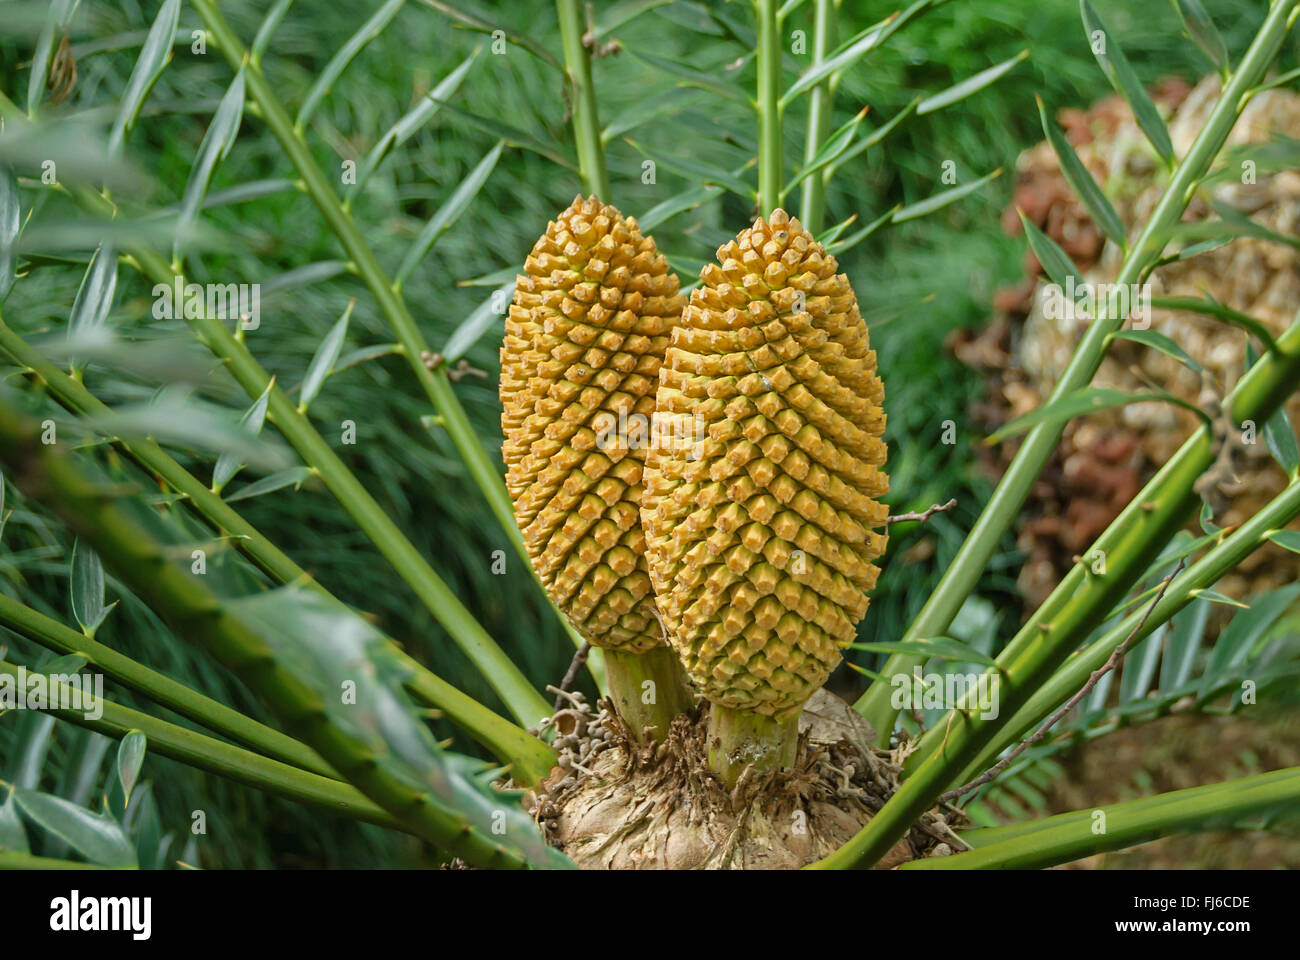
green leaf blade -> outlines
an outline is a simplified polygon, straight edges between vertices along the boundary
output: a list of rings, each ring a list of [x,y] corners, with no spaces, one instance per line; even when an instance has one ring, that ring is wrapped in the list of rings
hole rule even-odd
[[[406,0],[388,0],[352,35],[326,65],[304,99],[294,124],[300,130],[306,126],[330,89],[354,59],[366,45],[379,36],[395,17],[404,4]]]
[[[1295,553],[1300,553],[1300,531],[1290,530],[1280,530],[1269,533],[1267,539],[1275,544]]]
[[[1036,98],[1042,127],[1047,138],[1058,158],[1062,173],[1084,205],[1092,219],[1112,242],[1124,250],[1127,240],[1125,230],[1117,212],[1057,125],[1049,118],[1043,99]]]
[[[983,441],[990,445],[1027,432],[1032,428],[1045,423],[1058,424],[1081,416],[1135,403],[1156,401],[1170,403],[1192,411],[1205,418],[1205,413],[1189,402],[1168,393],[1156,391],[1141,393],[1131,393],[1111,388],[1086,387],[1072,391],[1033,410],[1006,424]]]
[[[111,243],[105,241],[97,247],[75,298],[69,322],[69,335],[81,335],[104,327],[112,307],[118,282],[117,256]]]
[[[975,663],[986,666],[995,666],[996,662],[970,645],[950,637],[935,637],[930,639],[911,641],[887,641],[849,644],[851,648],[875,653],[906,653],[951,660]]]
[[[245,411],[240,420],[240,425],[247,428],[255,436],[259,435],[264,424],[269,402],[270,392],[275,383],[272,379],[257,400]],[[218,494],[224,487],[245,465],[234,452],[225,452],[220,455],[215,466],[212,488]]]
[[[129,799],[136,784],[145,757],[147,746],[145,734],[138,730],[132,730],[125,735],[120,742],[115,764],[116,774],[123,798],[124,808]]]
[[[217,165],[228,155],[237,137],[242,121],[245,92],[245,72],[241,69],[223,97],[199,147],[199,151],[183,196],[173,256],[179,258],[182,237],[196,218]]]
[[[319,346],[313,356],[303,380],[298,408],[300,412],[305,412],[318,394],[325,381],[333,371],[345,341],[352,312],[355,305],[355,299],[352,299]]]
[[[919,116],[936,111],[966,98],[991,85],[1029,56],[1029,50],[1025,49],[1015,56],[982,71],[948,88],[921,101],[916,111]]]
[[[1049,279],[1060,288],[1062,297],[1070,286],[1073,277],[1075,290],[1081,292],[1083,275],[1066,252],[1049,236],[1029,220],[1022,211],[1017,210],[1029,246]]]
[[[1167,128],[1150,96],[1137,78],[1115,37],[1106,27],[1088,0],[1080,0],[1081,15],[1087,40],[1101,69],[1114,88],[1130,106],[1140,127],[1153,147],[1167,164],[1174,163],[1174,152]]]
[[[13,787],[0,787],[4,794],[3,799],[0,799],[0,852],[30,853],[30,847],[14,795]]]
[[[6,165],[0,165],[0,305],[6,300],[16,280],[15,257],[21,224],[20,216],[21,212],[17,181],[12,169]]]
[[[79,541],[74,542],[70,571],[70,598],[74,617],[86,635],[92,637],[108,614],[110,608],[105,604],[105,575],[99,556],[93,549]]]
[[[504,141],[507,145],[535,153],[569,170],[577,171],[575,163],[562,153],[563,147],[548,137],[544,138],[530,134],[517,127],[461,109],[447,102],[441,102],[441,108],[464,120],[470,125],[500,140]]]
[[[1222,36],[1199,0],[1174,0],[1175,7],[1187,34],[1221,73],[1226,73],[1229,67],[1229,60],[1227,48]]]
[[[1193,601],[1175,616],[1168,637],[1168,643],[1163,655],[1160,670],[1159,685],[1162,690],[1175,689],[1185,684],[1191,678],[1197,653],[1200,648],[1205,632],[1211,607],[1210,601],[1198,599]]]
[[[452,363],[462,358],[468,351],[494,324],[498,317],[504,316],[505,310],[498,308],[507,306],[514,292],[516,280],[512,279],[496,290],[460,324],[447,342],[442,352],[445,362]]]
[[[1201,372],[1205,369],[1170,337],[1153,330],[1134,330],[1118,330],[1114,335],[1114,339],[1139,343],[1157,350],[1169,356],[1195,372]]]
[[[89,811],[58,797],[34,790],[20,788],[15,790],[14,795],[24,816],[33,823],[57,837],[92,863],[110,867],[137,867],[136,851],[120,825],[111,819],[93,814]]]
[[[755,197],[755,191],[736,174],[730,173],[723,168],[682,156],[653,153],[646,147],[628,138],[627,143],[659,166],[680,176],[699,181],[703,184],[721,187],[751,202]]]
[[[1151,297],[1151,306],[1155,308],[1189,312],[1219,320],[1244,330],[1254,336],[1270,350],[1276,350],[1275,340],[1270,330],[1261,322],[1230,308],[1207,296],[1202,298],[1192,297]]]
[[[393,279],[399,287],[431,250],[440,236],[453,226],[482,188],[495,167],[505,145],[505,140],[500,140],[456,188],[421,231]]]
[[[851,120],[829,136],[795,178],[787,184],[783,191],[783,196],[789,193],[807,178],[820,171],[839,158],[849,149],[856,133],[869,109],[865,107]]]
[[[698,88],[714,94],[722,98],[741,103],[747,103],[747,96],[735,85],[726,83],[718,79],[715,73],[700,70],[679,61],[631,48],[626,48],[627,52],[647,65],[669,76],[677,78],[681,85]]]
[[[121,98],[121,105],[110,134],[108,150],[111,157],[121,153],[125,137],[131,131],[150,92],[172,57],[174,40],[178,24],[181,4],[180,0],[165,0],[152,25],[128,81],[126,89]]]
[[[932,0],[918,0],[901,12],[897,12],[858,33],[835,50],[826,59],[810,67],[786,92],[779,100],[782,108],[830,76],[853,67],[869,53],[878,48],[898,30],[932,5]]]
[[[896,206],[870,223],[842,239],[832,241],[827,248],[830,253],[839,256],[851,249],[869,237],[887,223],[893,222],[893,218],[902,207]]]
[[[304,466],[298,466],[274,473],[248,484],[229,496],[225,497],[225,502],[230,503],[259,496],[292,486],[296,489],[312,475],[311,468]]]
[[[925,216],[949,205],[975,191],[1003,174],[1002,167],[971,182],[955,187],[913,204],[903,207],[892,215],[891,220],[895,224]]]
[[[358,193],[384,160],[397,148],[403,144],[439,111],[443,103],[451,98],[458,89],[481,52],[481,48],[477,48],[454,69],[427,95],[389,128],[367,155],[354,183],[351,187],[350,194]]]
[[[1289,477],[1294,480],[1300,472],[1300,449],[1297,445],[1296,433],[1284,406],[1280,406],[1266,422],[1264,431],[1266,443],[1270,452]]]

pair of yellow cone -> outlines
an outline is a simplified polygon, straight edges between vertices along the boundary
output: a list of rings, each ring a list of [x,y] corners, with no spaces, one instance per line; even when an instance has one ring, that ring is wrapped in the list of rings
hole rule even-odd
[[[598,646],[639,654],[669,642],[700,692],[716,704],[770,716],[789,715],[823,684],[865,613],[885,543],[886,493],[883,389],[853,290],[833,259],[798,222],[778,209],[722,246],[688,300],[654,241],[614,207],[581,195],[551,223],[528,257],[506,322],[500,390],[508,487],[528,552],[545,588],[582,635]]]

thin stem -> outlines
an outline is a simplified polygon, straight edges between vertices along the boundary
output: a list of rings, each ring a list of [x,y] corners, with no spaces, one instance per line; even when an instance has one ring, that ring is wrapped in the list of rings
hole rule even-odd
[[[562,709],[565,701],[565,695],[571,688],[577,677],[578,672],[586,661],[592,648],[590,642],[586,642],[576,651],[556,691],[556,697],[553,710],[557,712]]]
[[[1115,646],[1106,661],[1089,675],[1082,687],[1065,703],[1043,722],[1033,735],[1018,745],[989,769],[975,779],[941,795],[939,799],[941,803],[954,801],[963,795],[993,780],[1021,754],[1035,743],[1039,741],[1071,710],[1093,690],[1102,677],[1116,669],[1143,630],[1154,608],[1158,605],[1176,576],[1182,569],[1186,558],[1180,560],[1175,571],[1164,578],[1157,594],[1141,614],[1141,618],[1132,628],[1121,643]]]
[[[750,776],[757,777],[793,766],[797,755],[799,712],[783,717],[773,717],[725,707],[715,703],[710,706],[707,740],[709,764],[729,790],[734,788],[746,771],[752,768]]]
[[[60,719],[119,740],[133,729],[145,733],[149,751],[245,785],[297,802],[337,812],[363,821],[401,830],[407,829],[348,783],[301,769],[100,698],[98,705],[103,714],[92,719],[85,710],[51,708],[48,712]],[[0,661],[0,674],[16,676],[17,666]],[[58,702],[51,690],[51,702]],[[28,675],[40,672],[29,668]]]
[[[781,42],[777,0],[755,0],[758,25],[757,56],[757,95],[756,106],[759,124],[758,185],[758,212],[760,217],[767,217],[782,204],[783,154],[781,92]]]
[[[607,173],[591,67],[591,55],[583,40],[584,32],[579,0],[557,0],[557,11],[561,33],[566,76],[568,81],[573,130],[584,189],[588,194],[594,194],[604,202],[612,202],[610,182]]]
[[[1204,786],[1194,787],[1098,808],[1070,812],[1016,826],[1003,840],[982,837],[974,850],[948,857],[925,858],[904,865],[903,869],[1043,869],[1107,851],[1122,849],[1175,833],[1232,824],[1258,813],[1295,806],[1300,800],[1300,769],[1295,767]],[[1005,828],[993,828],[989,834]]]
[[[1106,557],[1106,574],[1096,575],[1082,562],[1074,566],[1048,600],[999,655],[989,675],[997,680],[1000,697],[997,718],[985,718],[964,710],[950,710],[945,720],[926,735],[914,756],[922,757],[896,794],[860,833],[819,865],[830,867],[868,867],[883,855],[990,741],[1122,597],[1157,555],[1162,545],[1191,518],[1200,499],[1193,489],[1197,478],[1212,464],[1217,448],[1209,427],[1202,425],[1094,544]],[[1223,406],[1231,423],[1266,420],[1300,383],[1300,321],[1278,339],[1278,351],[1267,354],[1247,372]]]
[[[804,153],[805,167],[812,162],[831,130],[833,95],[830,77],[822,81],[810,92],[808,122]],[[820,234],[824,222],[826,181],[822,171],[805,178],[802,185],[801,218],[804,226],[814,235]],[[834,0],[814,0],[814,12],[811,65],[815,66],[823,61],[834,46]]]
[[[440,425],[445,429],[511,543],[532,572],[521,534],[515,522],[512,505],[498,470],[490,460],[455,393],[445,363],[431,369],[424,359],[432,353],[399,291],[386,275],[346,206],[317,162],[266,78],[259,61],[248,59],[244,45],[231,29],[213,0],[195,0],[194,6],[233,70],[244,68],[248,94],[297,171],[308,194],[343,247],[356,272],[370,290],[380,310],[397,337],[416,378],[438,414]],[[576,646],[581,646],[582,639],[558,610],[555,611]],[[589,666],[599,683],[599,663],[589,661]]]
[[[1282,45],[1300,0],[1277,0],[1186,156],[1179,164],[1163,196],[1123,262],[1115,284],[1128,285],[1145,278],[1161,253],[1170,229],[1180,220],[1201,178],[1220,151],[1254,87],[1264,75]],[[1019,512],[1030,488],[1062,436],[1063,423],[1041,423],[1029,432],[982,513],[920,613],[905,632],[903,640],[912,641],[943,635],[975,586],[998,544]],[[1089,326],[1046,404],[1090,382],[1102,360],[1111,334],[1123,324],[1124,317],[1095,319]],[[854,706],[875,725],[881,745],[887,744],[898,712],[891,704],[891,685],[876,682]],[[922,656],[894,654],[881,671],[882,676],[908,675],[923,662]]]
[[[957,500],[953,498],[943,504],[935,504],[921,512],[906,512],[901,514],[887,516],[886,521],[887,526],[902,522],[927,522],[934,514],[948,511],[957,507]]]
[[[85,657],[89,665],[147,697],[154,702],[268,757],[328,778],[338,779],[339,775],[312,750],[303,744],[165,676],[82,634],[0,593],[0,622],[44,647],[61,654],[79,654]]]
[[[691,709],[692,702],[688,693],[682,668],[675,652],[666,645],[640,654],[611,650],[606,651],[606,666],[611,698],[621,719],[625,722],[638,742],[647,738],[660,743],[666,738],[673,718]]]
[[[556,860],[539,836],[515,836],[510,846],[491,837],[460,811],[471,810],[481,821],[485,816],[480,789],[454,770],[440,752],[430,752],[424,760],[431,768],[419,787],[388,752],[376,753],[368,734],[344,726],[332,717],[321,693],[281,662],[261,635],[228,610],[202,580],[169,561],[164,547],[120,508],[111,493],[89,479],[70,456],[42,442],[39,424],[5,406],[0,406],[0,459],[22,491],[51,509],[98,553],[107,567],[185,639],[201,646],[238,675],[280,717],[281,721],[353,784],[409,830],[451,854],[478,865],[519,868]]]
[[[545,776],[555,763],[555,752],[519,727],[449,684],[391,642],[391,648],[408,672],[406,687],[421,703],[441,709],[448,718],[493,752],[504,763],[511,764],[515,782],[530,784]],[[115,438],[115,445],[144,469],[152,473],[185,497],[185,501],[217,530],[229,533],[236,547],[278,583],[301,583],[344,605],[207,486],[191,474],[152,440]],[[84,387],[47,360],[13,331],[0,316],[0,350],[36,376],[62,405],[80,415],[104,414],[110,410]]]
[[[1159,624],[1167,622],[1195,598],[1199,590],[1208,589],[1255,550],[1268,542],[1267,535],[1274,530],[1282,528],[1300,514],[1300,483],[1293,482],[1262,509],[1192,565],[1185,574],[1177,579],[1153,612],[1151,623],[1137,632],[1133,642],[1142,642]],[[1135,627],[1135,614],[1130,614],[1125,620],[1070,659],[1039,688],[956,779],[961,780],[982,769],[1073,691],[1079,689],[1091,672],[1104,662],[1124,636]]]

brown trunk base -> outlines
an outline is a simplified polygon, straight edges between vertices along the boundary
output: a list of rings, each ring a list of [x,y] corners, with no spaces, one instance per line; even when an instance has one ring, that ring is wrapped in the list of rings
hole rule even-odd
[[[561,764],[530,799],[534,814],[551,842],[585,869],[794,869],[827,856],[858,832],[897,788],[899,767],[888,753],[873,748],[871,727],[841,699],[821,690],[807,704],[800,719],[797,756],[791,768],[756,777],[751,770],[740,775],[733,790],[727,790],[707,762],[707,715],[677,717],[666,741],[638,748],[609,709],[581,724],[574,738],[561,749]],[[917,857],[950,854],[956,842],[942,816],[928,812],[876,867],[887,869]]]

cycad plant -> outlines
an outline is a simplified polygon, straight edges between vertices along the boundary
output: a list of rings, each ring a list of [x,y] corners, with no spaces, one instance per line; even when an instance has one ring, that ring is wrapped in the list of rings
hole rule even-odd
[[[576,0],[557,0],[559,51],[468,3],[381,4],[301,96],[285,97],[272,72],[278,36],[292,21],[291,0],[278,0],[257,26],[234,27],[215,0],[164,0],[148,31],[103,42],[140,50],[110,108],[77,91],[76,55],[65,41],[79,3],[57,0],[41,15],[25,95],[0,95],[0,354],[9,363],[0,393],[0,459],[9,506],[0,617],[22,659],[0,664],[0,694],[36,677],[47,709],[21,716],[0,808],[0,867],[44,866],[64,860],[151,867],[173,861],[157,803],[137,782],[147,751],[272,794],[426,841],[436,860],[497,867],[602,866],[1045,867],[1185,829],[1276,824],[1300,809],[1300,770],[1292,769],[1044,819],[968,829],[984,798],[1031,778],[1063,743],[1173,711],[1240,709],[1281,688],[1295,672],[1294,590],[1259,598],[1204,652],[1201,634],[1217,580],[1265,541],[1300,550],[1288,523],[1300,513],[1300,456],[1280,404],[1300,386],[1300,323],[1278,338],[1241,317],[1222,336],[1252,338],[1250,370],[1200,410],[1203,423],[1009,640],[992,652],[947,636],[1069,419],[1107,406],[1174,399],[1088,387],[1114,339],[1179,356],[1179,348],[1109,300],[1075,305],[1094,317],[1049,401],[1000,433],[1025,434],[1017,455],[922,611],[899,638],[862,647],[890,655],[851,714],[821,689],[865,616],[889,528],[944,508],[888,516],[885,432],[891,376],[878,366],[853,286],[836,259],[877,232],[937,211],[986,185],[997,171],[887,210],[857,211],[828,227],[828,188],[903,125],[959,103],[1018,67],[1026,53],[993,65],[876,123],[860,108],[835,126],[839,81],[943,0],[921,0],[850,36],[834,0],[712,4],[624,2],[591,22]],[[388,359],[419,387],[429,438],[487,503],[511,549],[457,559],[505,568],[522,557],[608,701],[589,707],[567,676],[550,698],[477,618],[353,468],[356,438],[383,425],[322,415],[335,376]],[[1072,186],[1122,256],[1124,288],[1251,229],[1246,221],[1189,236],[1179,221],[1190,199],[1225,174],[1220,154],[1238,114],[1258,91],[1296,78],[1269,73],[1300,9],[1300,0],[1274,0],[1235,63],[1198,0],[1175,0],[1188,34],[1223,73],[1223,95],[1181,158],[1113,35],[1085,0],[1081,40],[1136,115],[1169,184],[1149,218],[1130,235],[1044,110],[1044,126]],[[449,283],[427,257],[483,189],[506,148],[528,151],[583,191],[570,207],[525,228],[538,241],[515,267],[471,278],[493,293],[443,344],[430,344],[408,294],[424,275]],[[500,702],[504,715],[449,683],[313,574],[311,554],[271,540],[244,515],[256,503],[329,495],[352,521],[358,550],[398,575],[392,586],[431,615]],[[228,241],[204,226],[231,204],[275,204],[289,194],[304,201],[277,208],[329,232],[339,259],[302,265],[269,287],[297,292],[339,276],[362,288],[290,376],[271,375],[258,329],[301,321],[281,303],[263,313],[258,278],[210,270]],[[364,46],[410,12],[483,33],[483,49],[427,90],[361,155],[321,113]],[[456,119],[496,141],[392,262],[362,213],[386,166],[435,115]],[[212,54],[226,63],[224,94],[211,103],[167,103],[212,114],[184,184],[152,184],[127,159],[164,109],[150,102],[159,79],[183,68],[212,77]],[[573,146],[453,102],[481,56],[530,56],[556,71]],[[269,712],[268,723],[96,638],[129,607],[228,670]],[[1245,524],[1220,529],[1200,497],[1206,473],[1231,469],[1232,449],[1261,438],[1287,469],[1290,485]],[[504,472],[461,402],[471,351],[499,334]],[[741,55],[707,66],[620,45],[616,33],[656,11]],[[601,68],[620,49],[680,87],[601,128]],[[107,741],[80,741],[76,781],[52,792],[39,789],[55,720],[121,741],[107,789],[92,803]],[[213,190],[219,171],[237,165],[250,128],[273,138],[284,175]],[[691,183],[634,218],[621,197],[664,170]],[[1063,290],[1080,274],[1060,247],[1027,223],[1030,248]],[[716,256],[701,255],[697,229],[672,233],[672,218],[703,208],[721,210]],[[75,629],[25,582],[66,573]],[[432,716],[478,743],[500,766],[449,749],[426,721]],[[716,100],[719,136],[682,126],[685,103]],[[94,676],[113,684],[99,712],[70,697]],[[1269,145],[1267,173],[1297,159],[1290,142]],[[606,157],[626,146],[645,159],[615,173]],[[802,159],[785,172],[797,115]],[[1119,706],[1106,695],[1119,670]]]

